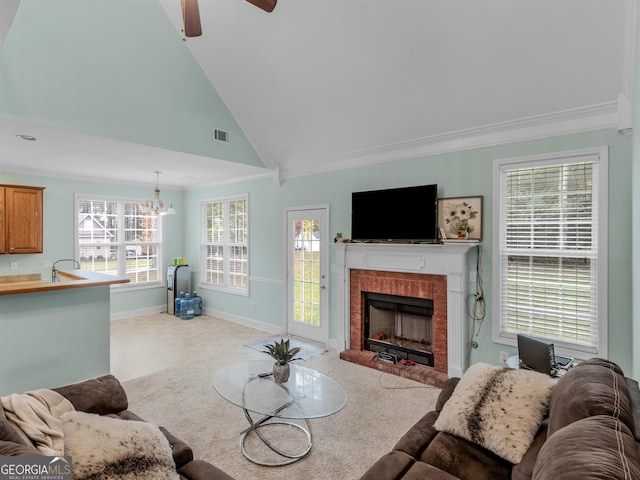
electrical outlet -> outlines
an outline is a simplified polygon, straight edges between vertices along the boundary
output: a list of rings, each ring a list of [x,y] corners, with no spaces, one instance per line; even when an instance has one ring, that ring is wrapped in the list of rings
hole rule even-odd
[[[510,356],[508,352],[502,351],[500,353],[500,361],[502,364],[506,363],[506,362],[509,357]]]
[[[18,266],[18,262],[16,261],[12,261],[10,264],[10,269],[13,270],[17,270]]]
[[[45,268],[50,268],[52,267],[52,263],[50,259],[46,259],[48,260],[42,260],[42,267]]]
[[[474,270],[470,271],[469,272],[469,282],[475,282],[476,280],[477,272]]]

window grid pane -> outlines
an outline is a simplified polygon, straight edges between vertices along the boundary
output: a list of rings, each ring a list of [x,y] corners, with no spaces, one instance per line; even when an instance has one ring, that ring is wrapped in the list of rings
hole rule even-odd
[[[295,249],[293,263],[293,317],[295,321],[312,325],[320,325],[320,239],[318,235],[319,225],[317,220],[295,220],[293,233]]]
[[[597,209],[594,203],[594,162],[588,161],[516,168],[503,172],[505,184],[504,195],[501,202],[505,210],[502,217],[505,224],[501,229],[502,299],[501,331],[512,334],[524,333],[588,349],[595,349],[598,340],[597,321]]]
[[[239,291],[247,291],[249,284],[248,249],[248,203],[246,199],[230,199],[222,201],[206,202],[202,204],[203,220],[203,226],[201,250],[203,254],[203,260],[201,280],[204,284]]]
[[[160,282],[162,278],[160,270],[161,246],[161,236],[158,217],[143,214],[140,204],[119,200],[108,200],[85,198],[78,198],[79,219],[76,228],[77,248],[79,252],[81,268],[102,273],[129,278],[130,283],[122,286]]]
[[[206,250],[206,265],[205,270],[206,274],[205,283],[217,285],[224,285],[224,255],[222,246],[208,246]]]
[[[506,216],[507,225],[506,248],[522,248],[572,250],[590,250],[596,247],[592,218],[593,208],[592,188],[593,182],[593,164],[589,162],[529,168],[513,170],[507,173],[507,193]]]
[[[503,288],[504,314],[503,320],[505,329],[512,332],[525,333],[544,338],[555,339],[565,342],[589,346],[595,345],[597,332],[593,316],[596,306],[592,278],[595,268],[595,261],[584,258],[541,257],[529,256],[507,256],[506,284]]]

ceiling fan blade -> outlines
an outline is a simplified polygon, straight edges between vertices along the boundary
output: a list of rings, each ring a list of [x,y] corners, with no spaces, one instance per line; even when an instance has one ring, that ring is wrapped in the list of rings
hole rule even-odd
[[[277,0],[246,0],[250,3],[258,7],[267,12],[272,12],[276,6],[277,2]]]
[[[181,0],[183,19],[183,26],[185,37],[196,37],[202,35],[200,16],[199,11],[198,0]]]

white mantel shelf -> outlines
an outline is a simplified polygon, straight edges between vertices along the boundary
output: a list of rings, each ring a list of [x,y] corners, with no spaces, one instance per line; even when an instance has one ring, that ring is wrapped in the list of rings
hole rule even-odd
[[[333,245],[335,252],[335,261],[331,268],[333,273],[337,275],[338,285],[339,330],[343,336],[337,350],[350,349],[350,269],[357,269],[439,275],[447,275],[447,313],[448,373],[449,377],[460,377],[466,369],[466,355],[468,339],[468,322],[466,318],[467,278],[467,255],[479,244],[451,244],[443,245],[358,243],[338,243]]]

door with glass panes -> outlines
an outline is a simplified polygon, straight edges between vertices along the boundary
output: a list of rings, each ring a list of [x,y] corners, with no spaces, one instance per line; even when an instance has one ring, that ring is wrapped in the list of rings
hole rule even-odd
[[[326,344],[328,340],[328,279],[327,275],[328,263],[328,208],[314,208],[286,209],[287,225],[287,306],[288,310],[287,321],[287,334]]]

